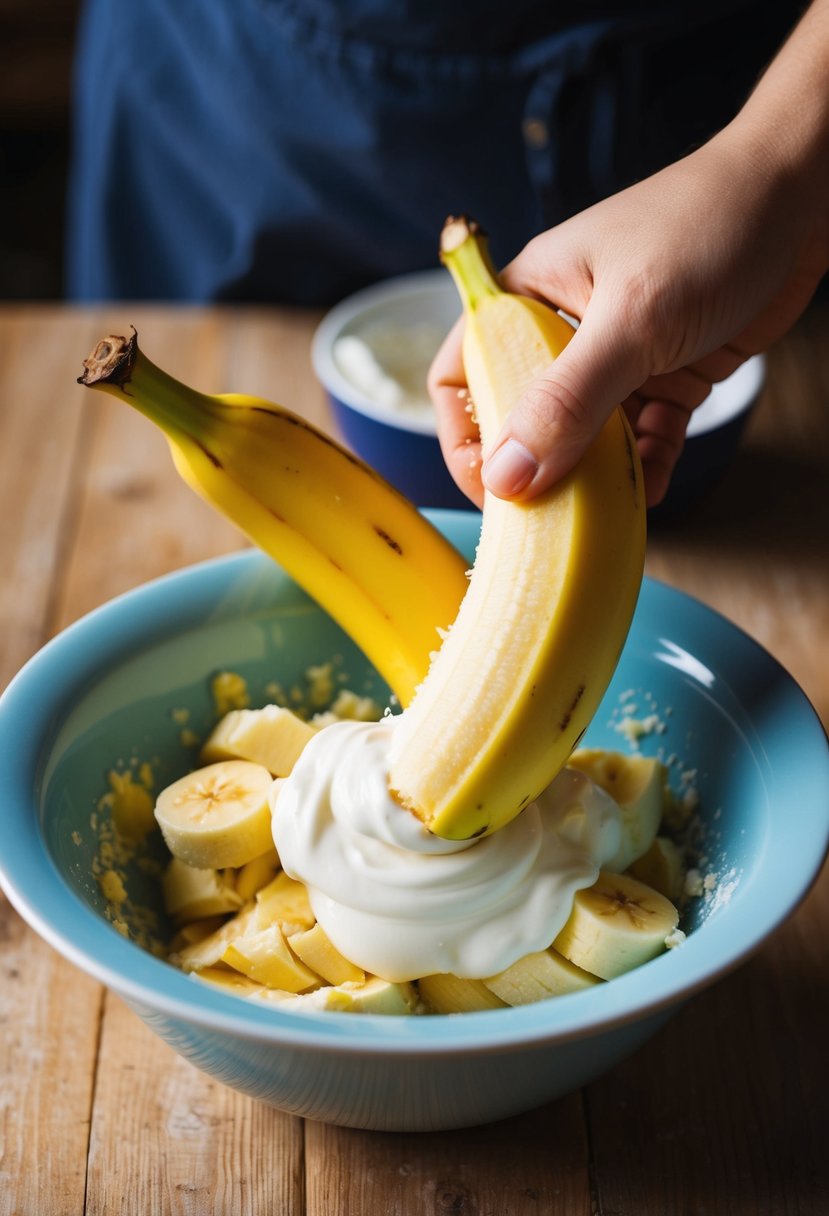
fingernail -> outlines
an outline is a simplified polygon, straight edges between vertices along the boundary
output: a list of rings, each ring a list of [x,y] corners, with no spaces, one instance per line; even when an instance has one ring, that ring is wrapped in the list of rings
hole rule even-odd
[[[522,444],[513,438],[509,438],[488,457],[482,468],[482,479],[488,490],[501,497],[510,497],[520,492],[531,482],[538,469],[538,464],[530,451]]]

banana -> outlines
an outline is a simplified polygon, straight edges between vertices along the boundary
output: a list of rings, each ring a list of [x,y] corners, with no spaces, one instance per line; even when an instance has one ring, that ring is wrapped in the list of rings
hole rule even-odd
[[[155,816],[170,852],[187,865],[200,869],[218,869],[243,866],[273,847],[269,801],[273,777],[263,766],[240,760],[229,760],[197,769],[162,790],[156,801]]]
[[[645,508],[641,470],[633,439],[623,413],[617,409],[571,475],[528,505],[485,495],[481,538],[469,586],[456,618],[415,697],[396,727],[390,754],[390,785],[401,803],[414,811],[437,836],[462,839],[493,832],[510,820],[544,789],[564,764],[593,715],[613,673],[629,627],[641,583],[645,540]],[[456,280],[465,307],[464,364],[485,450],[493,444],[508,413],[524,389],[562,350],[574,330],[561,316],[536,301],[503,292],[490,265],[482,233],[473,221],[449,220],[442,233],[442,258]]]
[[[288,944],[295,955],[329,984],[334,985],[350,982],[363,983],[366,978],[365,972],[347,960],[333,945],[318,922],[311,928],[288,936]]]
[[[434,1013],[454,1013],[483,1011],[489,1009],[504,1008],[507,1004],[480,980],[465,979],[450,973],[440,973],[421,978],[417,984],[420,997]]]
[[[347,1013],[366,1013],[387,1015],[408,1015],[415,1011],[417,1000],[416,991],[411,983],[395,983],[371,976],[362,983],[346,983],[335,986],[325,986],[313,991],[296,995],[262,987],[246,994],[250,999],[264,1003],[285,1006],[300,1011],[327,1011]]]
[[[131,338],[112,335],[101,340],[86,361],[79,383],[108,392],[140,410],[166,433],[177,470],[190,487],[233,521],[251,540],[272,557],[344,628],[406,705],[428,669],[431,654],[439,640],[438,629],[450,626],[466,588],[466,562],[415,508],[373,470],[301,418],[263,399],[234,394],[211,396],[197,392],[164,373],[139,351],[135,332]]]
[[[631,876],[603,871],[594,885],[577,892],[570,917],[554,941],[553,948],[579,968],[608,981],[658,956],[666,947],[666,939],[678,926],[678,912],[672,903],[657,891]]]
[[[235,889],[240,898],[242,903],[246,903],[252,898],[275,877],[280,868],[279,858],[275,848],[271,848],[265,853],[253,859],[235,871],[234,884]]]
[[[668,800],[667,769],[658,760],[641,756],[631,756],[599,749],[579,748],[568,758],[567,765],[582,771],[614,799],[619,806],[622,832],[622,840],[617,854],[605,864],[605,869],[617,872],[625,871],[648,851],[659,829]]]
[[[294,993],[298,993],[322,986],[321,977],[305,965],[292,951],[279,925],[274,923],[262,928],[247,931],[229,943],[222,954],[221,961],[242,974],[268,987]]]
[[[665,836],[657,836],[647,851],[631,865],[629,873],[653,888],[675,903],[679,902],[683,895],[685,880],[685,866],[682,851],[673,840]]]
[[[236,886],[234,872],[225,870],[198,869],[186,864],[174,855],[162,876],[162,891],[166,913],[179,923],[188,922],[234,912],[240,909],[245,901]]]
[[[256,894],[257,916],[260,924],[265,925],[275,922],[279,924],[285,934],[288,935],[314,927],[315,919],[308,897],[306,887],[283,872],[279,872],[273,880]]]
[[[527,955],[505,970],[484,980],[485,986],[506,1004],[513,1006],[531,1003],[590,987],[600,982],[595,975],[580,968],[552,947],[546,950]]]
[[[220,760],[236,758],[258,763],[269,769],[273,776],[283,777],[289,775],[304,746],[318,732],[315,727],[305,722],[290,710],[276,705],[267,705],[259,709],[238,709],[225,714],[213,730],[203,746],[200,756],[201,764],[209,764]]]

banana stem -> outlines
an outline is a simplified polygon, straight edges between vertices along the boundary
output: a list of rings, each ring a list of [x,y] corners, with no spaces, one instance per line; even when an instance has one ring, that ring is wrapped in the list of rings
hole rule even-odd
[[[83,361],[84,370],[77,383],[107,391],[112,395],[126,397],[129,403],[155,423],[170,437],[175,439],[192,438],[206,429],[205,424],[215,414],[219,404],[215,399],[180,382],[153,364],[138,348],[137,333],[134,328],[131,337],[108,335],[99,342],[89,357]]]
[[[441,234],[440,247],[441,260],[451,272],[466,310],[474,310],[483,299],[500,294],[503,290],[498,281],[497,274],[489,256],[486,233],[476,221],[466,216],[456,217],[449,216],[445,223]]]

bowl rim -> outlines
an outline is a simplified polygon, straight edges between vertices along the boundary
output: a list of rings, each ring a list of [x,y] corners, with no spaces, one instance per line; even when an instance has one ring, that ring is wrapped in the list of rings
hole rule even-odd
[[[454,290],[448,271],[441,267],[398,275],[368,286],[346,297],[325,314],[314,332],[311,343],[311,361],[316,377],[332,398],[356,413],[393,429],[436,438],[437,430],[433,414],[428,414],[422,418],[401,412],[397,413],[375,402],[349,381],[339,369],[333,355],[335,341],[345,327],[366,309],[396,298]]]
[[[188,977],[125,938],[75,894],[61,875],[47,847],[32,800],[44,761],[44,747],[80,685],[104,674],[112,664],[170,634],[171,620],[177,630],[203,622],[230,580],[251,573],[258,563],[287,579],[275,564],[255,550],[245,550],[170,573],[125,593],[90,612],[47,643],[13,679],[0,700],[0,754],[6,755],[8,824],[0,843],[0,884],[12,904],[33,929],[68,960],[116,992],[139,1010],[272,1045],[366,1057],[515,1051],[584,1038],[655,1015],[684,1000],[737,967],[764,942],[804,898],[816,878],[829,845],[829,807],[817,807],[794,822],[788,835],[777,830],[783,852],[797,864],[785,866],[780,884],[733,911],[719,933],[710,921],[676,949],[601,988],[601,1006],[595,1011],[595,989],[536,1004],[490,1012],[408,1018],[290,1010],[244,1002]],[[829,744],[816,713],[797,683],[768,652],[735,625],[694,598],[647,577],[642,595],[729,632],[729,642],[784,684],[808,762],[783,755],[781,776],[769,768],[766,776],[784,789],[791,805],[806,804],[805,792],[829,788]],[[459,524],[464,535],[472,535],[481,521],[476,512],[443,510],[426,512],[444,530]]]

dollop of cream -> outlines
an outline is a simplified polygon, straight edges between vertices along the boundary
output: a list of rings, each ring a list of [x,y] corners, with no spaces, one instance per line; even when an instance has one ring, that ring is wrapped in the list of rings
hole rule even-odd
[[[340,722],[326,727],[306,745],[291,775],[275,784],[272,802],[274,841],[286,873],[306,884],[313,912],[336,948],[354,964],[394,983],[445,971],[472,979],[499,973],[526,954],[547,948],[568,919],[575,891],[593,884],[601,867],[617,853],[622,838],[618,805],[583,773],[566,768],[536,801],[497,833],[471,841],[449,841],[433,836],[416,816],[396,802],[388,790],[388,754],[396,719],[389,717],[378,723]]]

